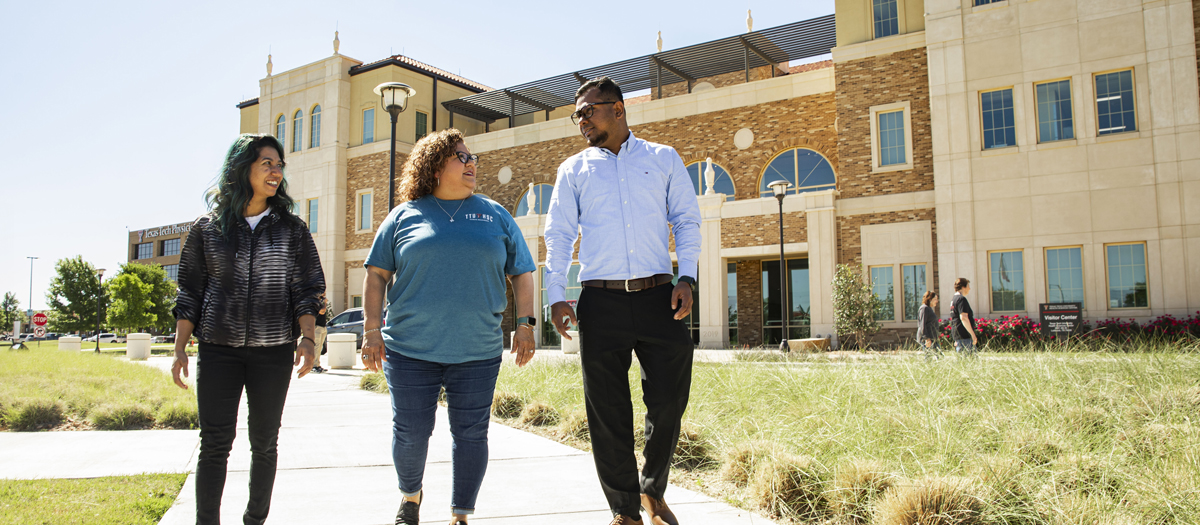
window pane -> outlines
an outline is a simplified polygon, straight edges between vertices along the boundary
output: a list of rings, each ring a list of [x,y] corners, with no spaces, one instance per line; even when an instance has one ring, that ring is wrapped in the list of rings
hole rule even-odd
[[[297,110],[293,117],[293,137],[291,151],[294,152],[299,152],[302,148],[303,111]]]
[[[729,339],[731,347],[736,347],[737,343],[737,336],[736,338],[738,324],[737,305],[737,276],[736,263],[727,263],[727,279],[728,313],[729,335]]]
[[[991,287],[992,309],[997,312],[1024,311],[1025,307],[1023,271],[1023,252],[1019,251],[997,252],[989,254],[990,278]]]
[[[544,183],[542,184],[536,184],[532,190],[535,197],[535,203],[534,214],[547,214],[551,197],[553,193],[553,185]],[[526,215],[529,209],[528,198],[530,194],[528,189],[521,197],[517,203],[517,207],[513,216],[518,217]]]
[[[419,140],[427,134],[427,116],[425,113],[417,111],[416,114],[415,139]]]
[[[874,295],[880,299],[883,303],[876,316],[876,320],[887,321],[895,321],[895,313],[893,281],[893,270],[892,266],[870,267],[870,275],[872,282],[872,287]]]
[[[142,243],[135,246],[136,259],[147,259],[153,257],[153,243]]]
[[[884,113],[878,113],[878,128],[879,132],[878,145],[880,158],[879,165],[886,166],[906,163],[903,111],[895,111]]]
[[[180,254],[180,239],[171,239],[163,241],[162,256],[172,256]]]
[[[280,115],[277,119],[276,124],[276,129],[275,136],[281,143],[286,144],[285,135],[285,131],[286,121],[284,115]]]
[[[365,193],[360,194],[359,207],[359,221],[358,230],[366,230],[371,228],[372,214],[372,193]]]
[[[309,231],[313,234],[317,233],[318,219],[318,199],[310,199],[308,202],[308,219]]]
[[[874,28],[875,38],[881,38],[893,35],[898,33],[898,13],[896,0],[873,0],[873,8]]]
[[[311,115],[310,136],[310,148],[315,148],[320,146],[321,109],[319,105],[314,107]]]
[[[699,289],[699,281],[692,287],[693,306],[691,312],[682,320],[691,333],[692,339],[694,344],[699,344],[699,330],[700,326],[699,315],[700,296]],[[677,266],[673,266],[673,279],[672,284],[678,284],[679,271]]]
[[[357,295],[352,297],[352,307],[357,308],[361,308],[362,306],[362,296]]]
[[[734,189],[733,183],[727,170],[714,162],[712,166],[714,173],[714,192],[726,195],[726,201],[731,201],[735,200]],[[703,195],[708,189],[702,172],[707,169],[707,162],[700,161],[690,164],[686,167],[694,187],[698,195]]]
[[[981,93],[981,109],[983,121],[983,149],[1004,147],[1016,145],[1011,89]]]
[[[1047,264],[1047,293],[1049,302],[1053,303],[1072,302],[1084,302],[1082,283],[1081,248],[1077,247],[1068,248],[1046,249]]]
[[[790,306],[788,325],[789,339],[809,338],[809,321],[810,303],[808,277],[808,258],[787,259],[788,277],[788,291]],[[763,344],[778,344],[782,339],[782,334],[781,285],[779,271],[779,260],[770,260],[761,262],[763,290]]]
[[[1098,127],[1098,134],[1103,135],[1128,131],[1133,131],[1137,129],[1135,114],[1132,80],[1132,70],[1116,72],[1095,76],[1096,88]]]
[[[769,197],[775,194],[769,186],[773,181],[782,180],[791,183],[786,194],[792,194],[836,188],[836,174],[827,159],[816,151],[805,148],[796,148],[784,152],[773,159],[766,167],[761,175],[759,187],[760,197]]]
[[[555,329],[551,318],[548,294],[546,290],[546,272],[544,265],[539,267],[542,301],[542,314],[539,323],[541,327],[541,345],[546,346],[561,346],[561,337]],[[565,291],[565,298],[574,307],[582,289],[578,279],[579,263],[573,263],[568,272],[567,285]]]
[[[374,118],[374,109],[368,109],[363,111],[363,128],[362,132],[363,138],[362,143],[365,144],[370,143],[374,141],[374,131],[375,127]]]
[[[1109,308],[1147,308],[1148,304],[1144,244],[1131,244],[1129,245],[1111,245],[1106,247],[1107,262],[1109,277]]]
[[[1070,139],[1074,138],[1070,85],[1069,79],[1061,81],[1038,84],[1036,88],[1039,129],[1039,142],[1045,142]]]
[[[169,280],[172,281],[178,281],[178,273],[179,265],[177,264],[163,266]]]
[[[904,321],[914,321],[918,319],[919,309],[922,303],[922,299],[927,287],[925,268],[925,264],[901,265],[904,293]]]

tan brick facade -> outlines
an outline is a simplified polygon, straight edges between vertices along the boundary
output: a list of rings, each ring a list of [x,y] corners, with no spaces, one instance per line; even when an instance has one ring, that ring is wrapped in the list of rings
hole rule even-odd
[[[931,222],[931,246],[933,247],[932,282],[939,283],[938,276],[937,225],[935,209],[921,209],[911,211],[868,214],[838,217],[837,224],[838,229],[837,236],[838,240],[837,259],[839,264],[847,264],[861,267],[862,261],[861,226],[927,220]]]
[[[693,89],[698,83],[707,82],[715,88],[719,88],[746,83],[746,75],[744,70],[708,77],[700,78],[692,83]],[[661,88],[662,98],[666,98],[689,93],[686,81],[681,83],[665,84]],[[771,78],[771,66],[762,66],[750,69],[750,81],[754,81]],[[656,100],[660,98],[658,89],[651,87],[651,100]],[[786,74],[780,69],[776,67],[775,76],[782,76]],[[653,84],[654,67],[651,66],[651,80]],[[665,70],[663,72],[664,77],[669,77],[670,73]]]
[[[755,260],[736,261],[736,275],[738,318],[738,333],[739,345],[758,346],[763,341],[762,324],[762,288],[761,261]]]
[[[779,244],[779,219],[777,214],[771,215],[732,218],[723,220],[721,224],[721,248],[735,248]],[[807,242],[807,216],[803,213],[786,213],[784,217],[784,233],[785,243],[802,243]]]
[[[926,51],[924,47],[835,64],[839,159],[838,180],[839,198],[846,198],[934,190],[931,128]],[[912,169],[872,174],[871,107],[908,101],[911,107]]]
[[[347,202],[345,206],[346,220],[346,250],[369,249],[374,238],[374,232],[386,217],[388,212],[387,201],[387,191],[389,183],[389,152],[382,152],[348,159],[347,167]],[[367,232],[358,232],[358,218],[357,191],[371,188],[373,201],[372,210],[372,229]],[[407,156],[398,153],[396,157],[397,187],[399,183],[399,173]]]

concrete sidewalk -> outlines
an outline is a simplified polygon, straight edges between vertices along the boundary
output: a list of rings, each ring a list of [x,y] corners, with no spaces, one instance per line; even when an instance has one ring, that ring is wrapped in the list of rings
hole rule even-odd
[[[269,523],[373,525],[392,524],[401,499],[391,458],[391,414],[388,396],[359,390],[358,385],[363,369],[330,371],[292,380],[279,441],[279,463]],[[489,433],[490,451],[488,469],[471,522],[498,525],[514,524],[605,525],[612,519],[597,480],[591,455],[547,439],[494,423]],[[198,446],[198,431],[133,431],[111,432],[0,433],[0,476],[8,478],[89,477],[155,472],[193,472]],[[451,441],[444,409],[439,409],[426,468],[422,522],[445,523],[449,522],[450,456]],[[771,524],[768,519],[674,486],[665,495],[683,524]],[[222,523],[240,523],[247,497],[249,444],[245,436],[246,407],[243,399],[237,436],[231,456],[222,510]],[[194,476],[189,476],[175,504],[159,523],[173,525],[194,523]],[[574,357],[542,349],[535,363]],[[146,364],[169,370],[170,358],[153,356]]]

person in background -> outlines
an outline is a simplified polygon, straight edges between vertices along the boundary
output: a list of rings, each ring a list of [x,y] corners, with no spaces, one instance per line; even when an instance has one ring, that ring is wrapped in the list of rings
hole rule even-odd
[[[922,347],[926,360],[937,359],[944,357],[937,343],[938,333],[938,318],[934,310],[938,304],[937,292],[932,291],[925,291],[918,315],[917,343]]]
[[[314,364],[312,368],[312,373],[322,373],[326,370],[320,366],[321,357],[325,352],[324,344],[327,333],[327,320],[328,302],[323,293],[320,302],[320,308],[315,320],[315,347]]]
[[[452,442],[451,525],[465,525],[473,512],[488,462],[488,429],[494,392],[503,353],[502,320],[507,306],[505,278],[511,279],[517,322],[512,352],[519,367],[529,362],[534,356],[534,263],[516,221],[502,205],[474,193],[478,156],[471,154],[460,131],[448,129],[426,135],[415,144],[403,168],[398,191],[399,202],[379,228],[365,263],[363,361],[371,371],[384,370],[391,397],[393,412],[393,459],[403,499],[394,523],[418,525],[429,439],[434,427],[439,392],[444,388]],[[387,310],[383,311],[385,288],[396,277],[387,292]]]
[[[242,392],[246,391],[250,448],[249,497],[242,519],[246,525],[264,524],[268,514],[276,474],[278,434],[293,367],[299,366],[297,377],[304,377],[311,368],[316,345],[314,326],[325,284],[320,259],[307,225],[290,211],[293,201],[287,194],[282,145],[271,135],[241,134],[230,148],[215,186],[207,194],[211,211],[195,220],[181,252],[176,305],[172,311],[177,321],[172,377],[176,385],[187,390],[188,358],[185,348],[194,333],[198,341],[196,376],[200,445],[195,477],[197,525],[218,524],[229,455],[235,437]]]
[[[974,357],[977,351],[977,337],[973,315],[973,311],[966,297],[970,290],[970,281],[965,278],[957,278],[954,283],[955,293],[953,297],[951,309],[951,324],[952,330],[951,335],[954,340],[955,350],[961,355],[968,357]]]

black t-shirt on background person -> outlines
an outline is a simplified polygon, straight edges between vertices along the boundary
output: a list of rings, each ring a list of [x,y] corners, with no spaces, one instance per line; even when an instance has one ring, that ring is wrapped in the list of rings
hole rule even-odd
[[[971,329],[975,330],[975,324],[973,315],[973,311],[966,297],[958,293],[955,293],[952,300],[951,315],[951,320],[954,339],[959,340],[968,340],[972,339],[971,334],[963,325],[961,321],[961,313],[967,313]]]

